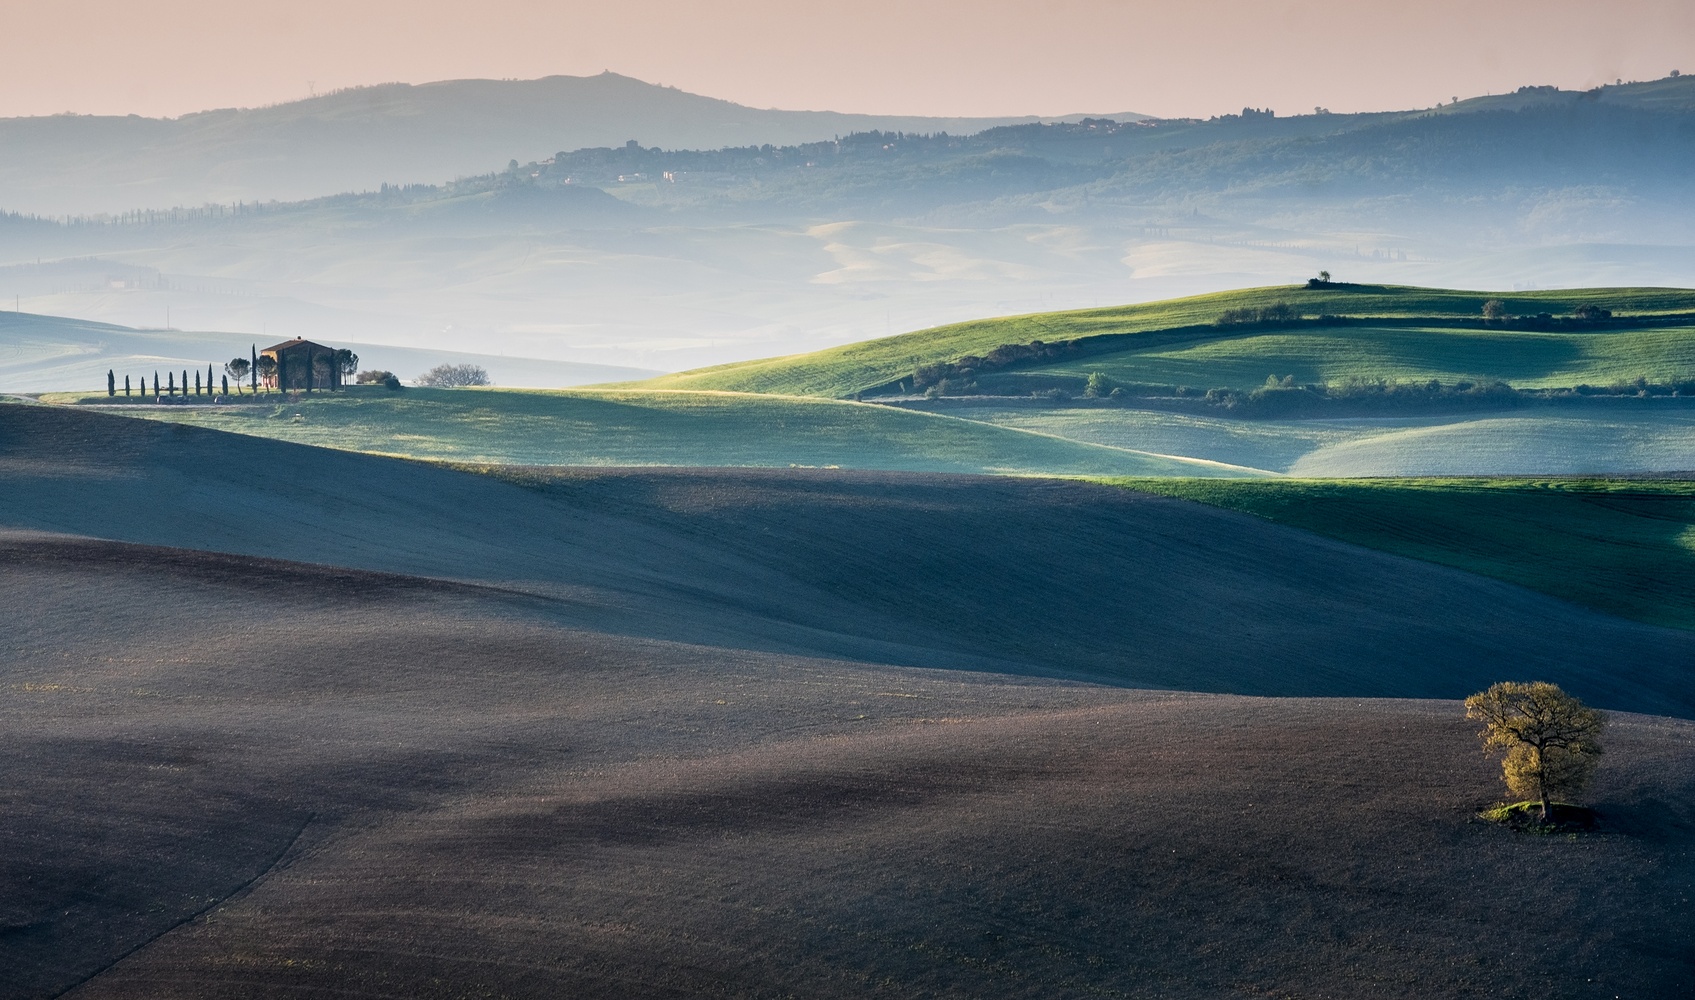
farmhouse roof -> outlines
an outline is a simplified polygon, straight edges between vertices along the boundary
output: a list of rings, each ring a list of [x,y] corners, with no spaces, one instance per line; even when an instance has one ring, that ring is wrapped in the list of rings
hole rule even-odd
[[[288,349],[306,345],[323,348],[325,346],[299,338],[294,338],[265,349],[266,352]]]

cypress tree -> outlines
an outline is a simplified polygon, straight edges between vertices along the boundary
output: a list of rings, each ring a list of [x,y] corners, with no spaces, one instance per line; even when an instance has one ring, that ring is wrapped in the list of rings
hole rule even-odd
[[[159,396],[158,375],[157,370],[155,370],[154,381],[153,379],[154,393],[155,397]]]
[[[113,370],[109,369],[108,374],[108,393],[109,397],[115,397],[115,375]]]
[[[207,394],[211,396],[214,383],[214,375],[213,366],[209,364],[205,382]]]
[[[194,374],[194,390],[196,396],[200,396],[202,386],[200,376],[200,374],[197,369]],[[185,390],[186,388],[186,372],[185,374]]]
[[[126,398],[131,397],[131,377],[126,373],[125,384],[125,392]]]
[[[183,370],[181,387],[183,396],[186,398],[188,391],[188,374],[186,370]]]
[[[220,377],[221,387],[221,394],[227,396],[229,391],[228,380],[227,374]]]
[[[176,389],[175,388],[175,372],[167,373],[167,395],[174,397]]]
[[[258,370],[256,345],[250,345],[251,351],[251,366],[250,370],[252,391],[256,394],[258,390]]]

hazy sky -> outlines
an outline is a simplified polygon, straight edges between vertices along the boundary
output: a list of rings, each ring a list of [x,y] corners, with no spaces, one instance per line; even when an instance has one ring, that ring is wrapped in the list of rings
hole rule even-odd
[[[1447,99],[1547,82],[1570,88],[1695,70],[1695,0],[1328,0],[833,0],[597,0],[494,0],[3,0],[5,14],[0,42],[0,116],[77,112],[171,115],[208,108],[276,103],[339,87],[382,82],[616,72],[756,106],[907,114],[984,115],[1132,110],[1167,116],[1211,114],[1253,104],[1292,113],[1323,105],[1335,111],[1421,107]]]

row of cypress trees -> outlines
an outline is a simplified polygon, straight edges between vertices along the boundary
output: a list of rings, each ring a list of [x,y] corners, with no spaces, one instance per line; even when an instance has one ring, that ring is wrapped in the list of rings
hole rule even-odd
[[[159,373],[154,370],[152,395],[174,397],[180,392],[185,398],[189,393],[189,370],[182,370],[180,388],[174,372],[167,372],[163,389],[161,389]],[[199,371],[195,370],[193,380],[193,394],[197,396],[204,394],[213,396],[214,374],[213,366],[208,364],[203,384]],[[259,387],[259,360],[255,344],[251,349],[252,359],[244,370],[251,375],[251,389],[256,393]],[[108,397],[116,397],[118,389],[115,371],[109,368],[107,378]],[[219,394],[229,395],[229,366],[225,366],[227,372],[218,379],[220,385]],[[132,397],[132,385],[130,375],[124,377],[122,390],[125,397]],[[140,379],[139,395],[143,397],[149,395],[147,379],[144,374]],[[238,390],[241,373],[237,372]]]
[[[162,386],[158,370],[153,373],[152,396],[176,396],[179,392],[185,397],[190,394],[190,376],[188,370],[182,370],[180,385],[174,372],[167,372]],[[219,379],[220,388],[214,393],[214,374],[212,366],[208,365],[203,383],[199,370],[194,370],[192,389],[193,395],[229,394],[229,381],[227,373]],[[108,397],[115,397],[119,390],[114,370],[109,369],[107,379]],[[132,379],[127,373],[123,380],[122,393],[126,398],[132,395]],[[147,376],[143,375],[140,379],[139,395],[143,397],[149,395]]]

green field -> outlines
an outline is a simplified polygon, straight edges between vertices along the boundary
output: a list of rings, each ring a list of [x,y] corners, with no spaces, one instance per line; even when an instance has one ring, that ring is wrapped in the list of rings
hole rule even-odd
[[[1110,446],[1204,459],[1303,477],[1628,474],[1695,470],[1695,408],[1679,398],[1547,403],[1507,411],[1402,417],[1355,417],[1317,420],[1254,420],[1117,407],[1036,407],[997,405],[950,405],[942,411],[954,416]]]
[[[195,406],[109,405],[112,412],[327,447],[454,462],[525,465],[827,467],[912,471],[1013,474],[1195,476],[1254,474],[1202,462],[1182,460],[949,417],[859,403],[727,393],[409,388],[400,393],[358,389],[288,402]],[[108,397],[53,393],[42,398],[59,403],[110,404]]]
[[[1051,343],[1105,335],[1128,335],[1212,324],[1227,310],[1290,302],[1305,316],[1336,315],[1364,318],[1477,318],[1486,299],[1500,298],[1512,314],[1568,314],[1580,304],[1599,304],[1622,316],[1695,312],[1695,291],[1679,289],[1594,289],[1504,293],[1458,291],[1391,286],[1314,290],[1297,286],[1247,289],[1130,306],[996,318],[951,325],[799,355],[730,364],[660,377],[640,384],[644,388],[707,389],[845,398],[910,376],[919,365],[954,361],[966,355],[982,355],[1003,344]],[[1218,328],[1219,353],[1209,357],[1203,344],[1191,343],[1173,351],[1168,343],[1152,345],[1153,351],[1172,354],[1157,370],[1185,376],[1145,380],[1207,387],[1261,384],[1268,374],[1301,374],[1300,364],[1317,379],[1327,367],[1367,377],[1391,377],[1397,372],[1428,377],[1483,376],[1468,366],[1512,368],[1502,351],[1530,343],[1516,338],[1542,336],[1491,331],[1479,338],[1463,339],[1437,325],[1426,331],[1393,329],[1394,343],[1379,345],[1374,340],[1386,331],[1371,327],[1341,327],[1331,336],[1282,338]],[[1580,371],[1606,372],[1605,380],[1679,369],[1681,354],[1661,361],[1657,352],[1673,347],[1687,352],[1679,336],[1656,338],[1636,330],[1623,341],[1615,334],[1580,334],[1595,339],[1594,358],[1582,358],[1586,341],[1557,337],[1536,345],[1523,370],[1546,383]],[[1214,381],[1213,367],[1223,364],[1232,383]],[[1353,347],[1338,348],[1337,338],[1362,341]],[[1095,370],[1093,358],[1076,370]],[[1344,356],[1329,361],[1329,352],[1340,349]],[[1232,347],[1239,341],[1272,341]]]
[[[1685,327],[1567,333],[1425,327],[1338,326],[1303,329],[1299,332],[1219,334],[1181,345],[1128,350],[1018,370],[1016,376],[1039,372],[1081,381],[1097,370],[1120,382],[1249,390],[1264,384],[1268,375],[1291,376],[1300,384],[1340,384],[1353,380],[1506,382],[1518,388],[1569,387],[1582,384],[1607,385],[1643,377],[1658,384],[1695,378],[1695,328]],[[993,392],[993,375],[983,385]]]
[[[1695,482],[1529,479],[1278,481],[1112,480],[1114,484],[1236,510],[1359,545],[1442,564],[1511,582],[1601,611],[1659,625],[1695,630]]]

